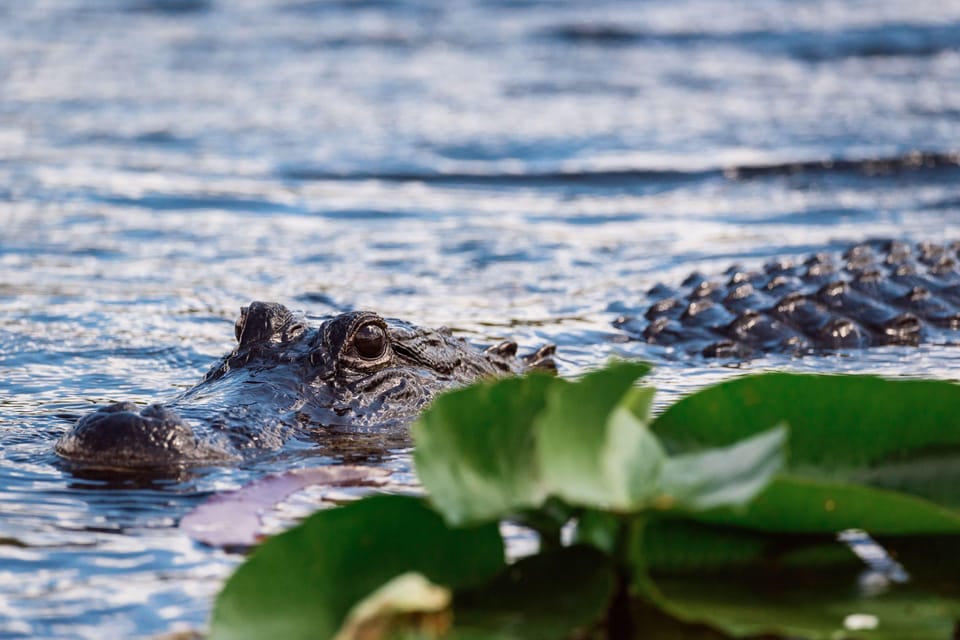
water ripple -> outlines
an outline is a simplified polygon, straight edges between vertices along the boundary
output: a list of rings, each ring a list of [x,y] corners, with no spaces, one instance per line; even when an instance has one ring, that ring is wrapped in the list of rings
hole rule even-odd
[[[0,635],[12,637],[142,637],[204,626],[213,595],[240,558],[192,543],[173,525],[212,492],[233,490],[268,473],[332,461],[307,445],[267,460],[158,475],[116,475],[79,470],[52,453],[57,437],[94,406],[119,399],[145,403],[173,397],[193,385],[234,342],[233,324],[240,307],[256,299],[280,301],[312,317],[362,307],[429,326],[445,325],[480,345],[515,338],[523,351],[556,342],[561,375],[576,376],[615,355],[653,361],[658,407],[704,385],[754,370],[867,371],[885,375],[955,377],[959,350],[925,345],[818,358],[771,356],[735,366],[682,358],[616,331],[611,323],[658,282],[679,284],[690,272],[721,273],[732,263],[752,265],[881,236],[920,241],[960,237],[960,5],[933,1],[815,2],[733,0],[720,12],[711,1],[578,3],[566,0],[358,1],[65,0],[0,5],[0,524]],[[410,466],[408,451],[381,463]]]

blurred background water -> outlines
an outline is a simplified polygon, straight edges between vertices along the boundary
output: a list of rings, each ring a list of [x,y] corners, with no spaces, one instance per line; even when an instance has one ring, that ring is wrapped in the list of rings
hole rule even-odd
[[[629,342],[610,326],[619,307],[642,304],[645,291],[658,281],[677,282],[693,270],[717,274],[734,261],[757,267],[770,260],[877,237],[940,241],[960,239],[960,1],[673,0],[637,2],[554,0],[41,0],[0,5],[0,637],[139,637],[204,626],[212,595],[239,558],[192,543],[173,525],[210,492],[232,489],[275,469],[246,466],[205,470],[187,477],[127,483],[75,476],[55,459],[51,445],[79,414],[110,400],[150,401],[190,387],[233,342],[232,323],[242,304],[271,299],[316,315],[364,307],[433,327],[445,324],[479,343],[514,337],[527,347],[558,342],[562,375],[575,375],[617,354],[654,359],[663,401],[736,372],[731,367],[698,359],[669,359],[641,342]],[[743,366],[956,377],[957,350],[924,345],[797,360],[772,356]]]

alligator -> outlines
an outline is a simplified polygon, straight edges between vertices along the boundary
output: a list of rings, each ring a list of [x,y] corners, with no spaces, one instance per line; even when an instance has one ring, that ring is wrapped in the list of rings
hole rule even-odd
[[[486,377],[516,374],[532,369],[555,370],[553,345],[547,345],[526,356],[517,357],[517,343],[506,341],[481,351],[445,329],[424,329],[399,320],[388,320],[370,311],[343,313],[314,326],[279,303],[255,302],[243,308],[235,326],[236,348],[217,362],[198,384],[166,404],[152,404],[143,408],[128,401],[104,406],[82,417],[56,444],[57,454],[87,468],[126,468],[135,469],[212,464],[245,459],[250,455],[277,450],[290,440],[310,441],[329,437],[398,436],[402,442],[405,428],[436,393]]]
[[[663,346],[672,353],[701,354],[705,357],[743,360],[773,352],[798,355],[855,349],[879,345],[957,344],[960,333],[960,272],[957,267],[960,242],[941,244],[925,242],[913,246],[896,240],[872,240],[832,252],[820,252],[798,261],[783,259],[771,262],[759,270],[748,270],[737,264],[724,271],[725,284],[695,271],[677,289],[660,283],[648,291],[649,306],[641,307],[635,316],[629,308],[613,324],[636,339]]]

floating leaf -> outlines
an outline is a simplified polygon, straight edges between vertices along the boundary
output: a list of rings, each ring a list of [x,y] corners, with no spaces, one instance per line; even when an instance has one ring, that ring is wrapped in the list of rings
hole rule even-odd
[[[833,554],[828,561],[832,565],[845,563],[855,568],[861,567],[861,562],[844,545],[836,544],[834,535],[795,535],[788,534],[772,535],[743,528],[703,523],[675,515],[641,518],[633,524],[642,527],[641,535],[634,539],[639,545],[631,550],[631,562],[634,568],[646,572],[677,575],[695,575],[706,572],[731,571],[764,564],[773,559],[787,566],[793,557],[802,557],[804,563],[809,563],[811,556],[803,551],[813,548],[829,548]]]
[[[449,529],[438,515],[417,499],[399,496],[376,496],[314,514],[300,525],[265,542],[230,578],[215,602],[211,622],[211,639],[332,637],[340,628],[351,609],[394,577],[412,571],[443,587],[460,588],[482,584],[503,567],[503,545],[496,524],[466,529]]]
[[[390,472],[382,468],[344,465],[333,465],[295,470],[265,477],[232,492],[214,495],[182,518],[178,526],[192,538],[208,545],[227,548],[245,548],[255,544],[262,538],[263,524],[261,516],[293,493],[309,486],[357,486],[375,484]]]
[[[933,592],[909,585],[896,585],[880,595],[870,596],[860,588],[864,570],[847,570],[818,566],[811,570],[795,569],[785,570],[774,565],[731,573],[701,573],[697,575],[659,577],[656,582],[660,595],[655,604],[675,617],[690,622],[706,623],[736,637],[767,635],[804,638],[810,640],[875,639],[894,640],[950,640],[953,636],[956,612]]]
[[[573,382],[540,376],[483,383],[438,398],[414,426],[417,471],[433,502],[451,524],[492,520],[523,512],[529,515],[552,496],[574,506],[632,512],[651,507],[697,509],[742,505],[762,489],[782,464],[786,433],[776,429],[725,448],[686,454],[668,460],[657,440],[638,416],[648,414],[653,391],[633,388],[634,380],[650,371],[647,364],[618,363]]]
[[[706,624],[736,637],[766,635],[829,640],[835,638],[922,639],[950,639],[960,606],[957,576],[960,538],[954,536],[929,538],[901,537],[893,539],[893,550],[915,579],[908,580],[900,565],[880,547],[870,551],[868,564],[856,556],[847,545],[830,536],[770,535],[738,528],[710,525],[674,518],[655,518],[639,522],[642,530],[632,537],[631,562],[639,592],[680,622]],[[925,571],[942,561],[939,570]]]
[[[735,511],[720,510],[696,514],[698,518],[712,522],[731,524],[774,532],[829,533],[851,528],[864,529],[876,535],[906,535],[960,533],[960,513],[911,495],[862,485],[791,475],[779,476],[745,509]]]
[[[814,469],[815,473],[862,468],[907,453],[954,447],[960,453],[960,386],[949,382],[916,380],[888,380],[871,376],[766,373],[741,377],[703,390],[686,397],[671,406],[651,424],[669,451],[687,451],[708,447],[725,446],[782,422],[787,423],[791,430],[790,469]]]
[[[787,463],[788,475],[776,480],[745,513],[707,514],[708,519],[771,530],[807,532],[859,527],[877,534],[960,533],[960,385],[937,381],[891,381],[869,376],[821,376],[801,374],[773,373],[739,378],[688,396],[666,410],[650,425],[671,452],[687,452],[727,445],[782,420],[790,426],[790,453]]]

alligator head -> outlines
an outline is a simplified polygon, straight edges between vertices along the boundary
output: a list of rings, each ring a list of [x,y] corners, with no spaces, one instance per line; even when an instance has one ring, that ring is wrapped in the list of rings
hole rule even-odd
[[[247,453],[277,449],[292,438],[311,440],[329,436],[389,435],[403,437],[406,426],[437,393],[484,377],[516,374],[532,368],[553,369],[552,344],[519,359],[515,342],[504,342],[481,352],[445,329],[426,329],[364,311],[340,314],[313,327],[279,303],[254,302],[243,308],[236,325],[237,347],[213,366],[201,382],[169,403],[139,407],[131,403],[110,404],[84,416],[57,442],[56,451],[66,459],[102,467],[137,468],[215,463],[242,458]]]

